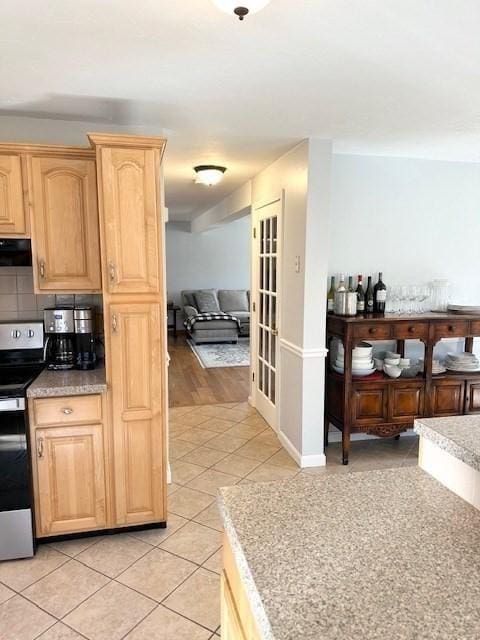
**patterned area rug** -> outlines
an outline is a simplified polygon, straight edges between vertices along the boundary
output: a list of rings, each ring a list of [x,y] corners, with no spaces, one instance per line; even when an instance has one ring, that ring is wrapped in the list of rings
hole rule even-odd
[[[194,344],[190,339],[187,342],[199,361],[203,368],[237,367],[244,366],[250,366],[250,343],[248,338],[240,338],[237,344],[221,343]]]

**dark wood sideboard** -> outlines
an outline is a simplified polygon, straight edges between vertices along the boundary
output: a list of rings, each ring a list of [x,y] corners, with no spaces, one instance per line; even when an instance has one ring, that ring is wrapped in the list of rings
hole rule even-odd
[[[480,315],[428,314],[405,316],[396,315],[344,317],[329,315],[327,321],[327,348],[334,337],[341,339],[345,349],[345,371],[343,375],[332,370],[328,356],[326,368],[325,441],[328,446],[328,431],[330,422],[342,432],[342,448],[343,464],[348,464],[351,433],[361,432],[381,437],[393,437],[410,428],[417,417],[433,417],[480,413],[480,373],[458,373],[448,372],[438,375],[432,375],[432,365],[434,346],[442,339],[455,337],[465,339],[465,351],[472,352],[474,337],[480,336]],[[396,340],[396,351],[404,356],[406,340],[419,340],[425,344],[425,370],[415,378],[390,378],[385,374],[375,374],[371,377],[356,378],[351,375],[352,349],[361,341],[379,341]]]

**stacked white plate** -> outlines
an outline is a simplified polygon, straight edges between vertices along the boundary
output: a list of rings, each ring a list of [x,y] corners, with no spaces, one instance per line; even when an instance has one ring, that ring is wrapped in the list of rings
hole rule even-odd
[[[439,360],[433,360],[432,367],[432,373],[433,375],[437,375],[442,374],[446,372],[446,367],[441,364]]]
[[[461,372],[476,372],[480,371],[480,363],[475,354],[465,352],[460,354],[450,353],[448,354],[445,360],[445,366],[447,370]]]
[[[353,349],[352,356],[352,375],[358,377],[371,375],[376,369],[372,358],[373,350],[372,345],[366,342],[363,342]],[[345,354],[343,344],[339,342],[336,361],[332,366],[337,373],[344,373],[344,364]]]
[[[480,306],[468,305],[448,305],[448,311],[452,313],[458,314],[475,315],[480,314]]]

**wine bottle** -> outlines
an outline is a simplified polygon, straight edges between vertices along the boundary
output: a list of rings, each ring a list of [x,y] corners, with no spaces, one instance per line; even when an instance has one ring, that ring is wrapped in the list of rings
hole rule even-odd
[[[377,313],[384,314],[386,305],[387,288],[382,279],[382,273],[380,271],[378,281],[374,288],[374,312]]]
[[[354,292],[353,281],[353,276],[349,276],[348,286],[348,290],[346,290],[350,293],[352,293]]]
[[[335,292],[335,299],[334,310],[336,315],[346,315],[347,292],[345,284],[345,274],[340,274],[338,287]]]
[[[374,293],[372,285],[372,277],[368,275],[367,288],[365,295],[365,309],[367,314],[373,314],[374,310]]]
[[[327,312],[329,313],[333,313],[334,311],[335,288],[335,278],[333,275],[331,278],[331,284],[327,297]]]
[[[365,292],[363,288],[363,277],[360,273],[358,276],[358,283],[356,291],[357,295],[357,314],[365,314]]]

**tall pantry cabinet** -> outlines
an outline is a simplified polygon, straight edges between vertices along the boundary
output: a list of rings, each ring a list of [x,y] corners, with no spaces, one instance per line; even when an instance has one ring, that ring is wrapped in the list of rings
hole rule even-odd
[[[110,517],[116,527],[166,520],[166,486],[165,482],[167,394],[166,311],[164,253],[164,216],[162,162],[165,140],[158,138],[102,134],[90,134],[89,139],[96,152],[105,328],[106,370],[110,422],[111,492],[114,497]]]

